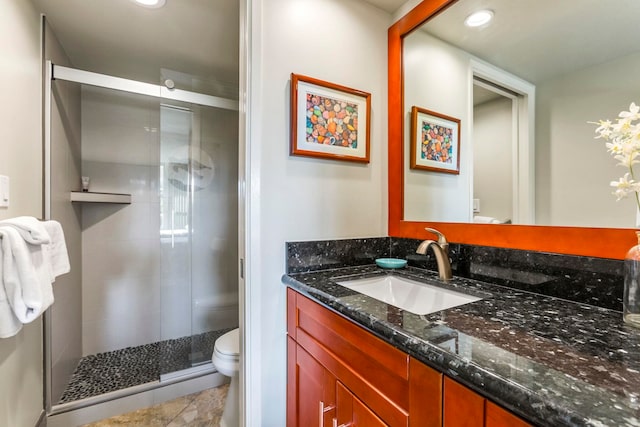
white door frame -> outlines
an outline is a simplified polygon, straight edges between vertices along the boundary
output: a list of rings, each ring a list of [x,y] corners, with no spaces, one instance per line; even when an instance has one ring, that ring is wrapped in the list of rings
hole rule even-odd
[[[241,0],[240,5],[240,23],[239,94],[240,98],[239,119],[239,255],[240,262],[239,275],[240,378],[240,426],[260,426],[262,417],[261,340],[261,308],[260,273],[261,269],[260,252],[260,144],[252,142],[253,136],[258,134],[261,117],[258,96],[261,83],[261,63],[260,59],[261,45],[261,0]]]
[[[470,62],[469,90],[471,100],[474,82],[474,76],[495,84],[519,95],[513,104],[513,134],[514,138],[513,155],[513,222],[517,224],[535,224],[535,86],[528,82],[501,69],[478,59],[472,58]],[[469,117],[473,117],[473,103],[470,103]]]

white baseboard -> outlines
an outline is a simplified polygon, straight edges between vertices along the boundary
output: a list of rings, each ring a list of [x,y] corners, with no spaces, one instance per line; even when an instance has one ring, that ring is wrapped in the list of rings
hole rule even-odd
[[[228,382],[228,378],[218,372],[166,385],[161,385],[157,388],[103,402],[62,413],[46,416],[46,427],[74,427],[82,425],[147,407],[193,393],[199,392],[206,389],[219,386]]]

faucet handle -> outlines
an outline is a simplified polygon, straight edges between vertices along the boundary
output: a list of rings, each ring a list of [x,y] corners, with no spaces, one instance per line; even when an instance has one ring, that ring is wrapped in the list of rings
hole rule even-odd
[[[448,249],[448,245],[449,245],[446,238],[443,233],[442,233],[435,229],[426,227],[425,230],[438,236],[438,243],[442,248],[446,252]]]

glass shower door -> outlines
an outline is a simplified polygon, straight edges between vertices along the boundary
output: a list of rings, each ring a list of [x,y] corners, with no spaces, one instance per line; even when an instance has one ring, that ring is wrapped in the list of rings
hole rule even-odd
[[[161,104],[160,109],[160,162],[159,175],[161,266],[160,292],[161,296],[161,326],[160,371],[161,375],[188,368],[191,351],[190,339],[191,333],[191,281],[192,205],[193,201],[190,180],[191,113],[189,109]]]
[[[215,338],[238,325],[237,285],[237,169],[238,155],[237,132],[237,112],[199,105],[166,100],[161,106],[160,183],[162,267],[161,290],[161,331],[163,343],[161,350],[161,375],[210,363]]]

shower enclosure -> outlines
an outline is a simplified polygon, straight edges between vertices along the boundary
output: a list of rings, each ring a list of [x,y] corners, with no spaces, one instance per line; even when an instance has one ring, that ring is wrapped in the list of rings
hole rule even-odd
[[[209,91],[223,96],[202,93],[208,87],[199,80],[168,70],[161,70],[161,84],[155,85],[58,66],[47,62],[45,110],[45,216],[64,225],[73,273],[55,283],[56,302],[45,318],[46,390],[49,413],[61,412],[215,372],[210,362],[215,338],[238,325],[238,223],[237,219],[238,175],[238,103],[231,90],[219,87]],[[89,177],[89,191],[82,191],[81,177]]]

